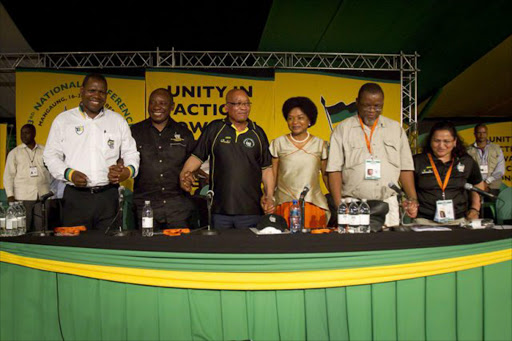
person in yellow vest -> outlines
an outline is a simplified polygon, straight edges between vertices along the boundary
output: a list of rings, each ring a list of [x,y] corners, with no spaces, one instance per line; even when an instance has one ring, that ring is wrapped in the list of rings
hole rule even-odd
[[[488,131],[487,127],[483,122],[475,126],[474,130],[475,142],[468,147],[468,154],[473,157],[478,164],[484,181],[484,190],[496,195],[498,194],[502,183],[502,178],[505,172],[505,162],[503,153],[499,145],[491,143],[488,139]]]

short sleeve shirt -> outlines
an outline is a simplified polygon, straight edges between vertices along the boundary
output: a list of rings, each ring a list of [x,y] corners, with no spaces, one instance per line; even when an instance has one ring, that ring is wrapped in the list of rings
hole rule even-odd
[[[268,140],[263,130],[249,119],[247,129],[238,133],[227,118],[213,121],[205,128],[199,139],[196,147],[192,154],[204,163],[210,156],[210,189],[215,192],[212,211],[216,214],[239,215],[254,215],[261,214],[260,200],[262,193],[261,187],[262,175],[262,170],[271,166],[271,159]]]
[[[365,137],[357,115],[346,119],[337,126],[331,136],[327,172],[342,172],[343,188],[343,195],[358,198],[385,200],[396,193],[387,186],[391,182],[396,184],[402,171],[413,171],[414,167],[410,148],[405,132],[397,122],[381,115],[374,131],[371,141],[372,155],[369,151],[365,141]],[[381,161],[381,180],[365,180],[365,162],[372,157]],[[370,137],[370,128],[364,125],[367,136]]]
[[[321,190],[319,179],[322,161],[327,159],[327,143],[314,135],[306,144],[299,148],[292,143],[285,134],[272,141],[270,145],[270,152],[273,158],[279,158],[279,162],[275,197],[277,205],[294,200],[298,200],[301,193],[306,185],[311,189],[305,197],[306,202],[310,202],[317,206],[327,210],[329,209],[327,201]]]
[[[478,165],[475,160],[467,154],[455,159],[451,176],[445,191],[445,198],[448,200],[453,200],[455,216],[456,219],[463,218],[468,208],[468,194],[464,187],[467,182],[475,186],[483,180]],[[415,175],[415,182],[419,205],[418,217],[433,220],[435,213],[437,200],[442,200],[442,191],[437,181],[428,157],[426,153],[414,155]],[[452,162],[445,163],[438,159],[433,154],[433,161],[443,182]]]
[[[169,222],[186,219],[193,207],[186,192],[181,189],[179,175],[184,164],[195,146],[194,136],[186,126],[171,119],[161,133],[153,126],[149,118],[132,126],[131,131],[137,145],[137,149],[140,154],[140,162],[139,173],[134,182],[134,202],[140,210],[146,200],[150,200],[154,213],[155,219],[160,222]]]

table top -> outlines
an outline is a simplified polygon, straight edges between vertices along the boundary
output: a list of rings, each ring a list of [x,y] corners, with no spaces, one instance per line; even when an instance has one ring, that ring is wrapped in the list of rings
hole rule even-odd
[[[139,230],[128,236],[107,236],[99,231],[87,231],[76,237],[59,237],[55,236],[41,237],[29,234],[17,237],[0,238],[0,242],[107,249],[170,252],[213,253],[303,253],[344,252],[408,249],[472,244],[511,238],[512,247],[512,230],[497,230],[493,229],[479,230],[468,230],[456,228],[451,231],[415,232],[399,232],[393,231],[365,234],[303,234],[257,235],[248,229],[236,229],[221,231],[219,235],[209,236],[201,235],[198,231],[194,231],[190,234],[173,237],[161,235],[156,235],[152,237],[142,237]]]

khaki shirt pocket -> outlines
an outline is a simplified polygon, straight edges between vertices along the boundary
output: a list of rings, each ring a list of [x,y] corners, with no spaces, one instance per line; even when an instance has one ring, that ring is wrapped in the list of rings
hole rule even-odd
[[[363,164],[368,157],[366,150],[366,145],[363,141],[357,140],[353,140],[348,143],[348,148],[345,152],[345,160],[344,169],[353,169]]]
[[[388,139],[383,141],[387,157],[387,161],[393,166],[394,166],[399,169],[400,169],[400,152],[398,148],[397,144],[399,144],[399,141],[394,141],[390,139]]]

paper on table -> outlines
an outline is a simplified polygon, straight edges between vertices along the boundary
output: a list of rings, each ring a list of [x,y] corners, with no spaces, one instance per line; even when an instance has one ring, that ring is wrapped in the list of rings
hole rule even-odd
[[[257,235],[265,235],[284,234],[288,234],[290,233],[288,230],[282,231],[272,227],[268,227],[261,230],[259,230],[256,228],[250,228],[251,231]]]
[[[412,230],[416,232],[435,231],[452,231],[452,229],[448,227],[442,226],[417,226],[415,227],[411,227]]]

